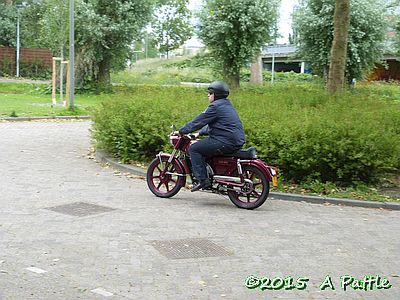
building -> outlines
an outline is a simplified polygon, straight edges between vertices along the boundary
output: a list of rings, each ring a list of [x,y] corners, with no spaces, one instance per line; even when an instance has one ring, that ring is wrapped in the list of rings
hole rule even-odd
[[[263,68],[266,70],[271,71],[274,65],[274,71],[281,72],[286,72],[293,71],[297,73],[311,73],[309,66],[303,59],[296,54],[296,47],[293,45],[289,45],[286,44],[282,45],[265,46],[262,51],[262,56]]]
[[[296,54],[297,48],[293,45],[274,45],[272,46],[265,46],[262,51],[262,55],[263,69],[271,71],[272,69],[272,65],[274,65],[274,71],[279,72],[286,72],[293,71],[297,73],[313,73],[309,64]],[[377,64],[376,67],[368,77],[369,80],[400,80],[400,57],[392,54],[385,54],[383,57],[383,64]]]

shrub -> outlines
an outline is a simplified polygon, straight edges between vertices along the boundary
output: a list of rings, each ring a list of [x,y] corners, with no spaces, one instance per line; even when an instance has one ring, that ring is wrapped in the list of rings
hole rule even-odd
[[[39,59],[31,61],[27,61],[21,60],[19,72],[21,77],[29,78],[34,79],[47,79],[51,78],[51,68],[45,65],[43,61]],[[14,76],[16,71],[15,62],[6,56],[0,64],[0,76]]]
[[[21,61],[20,70],[20,74],[22,77],[36,79],[47,79],[51,78],[51,67],[45,65],[45,64],[42,60],[38,59],[31,61]]]
[[[174,102],[182,102],[182,98],[188,96],[186,92],[191,89],[173,87],[169,88],[149,87],[138,87],[133,89],[125,87],[118,90],[122,95],[119,100],[103,102],[100,108],[94,114],[94,138],[98,142],[98,146],[108,151],[123,161],[126,162],[130,160],[141,160],[148,161],[152,159],[154,155],[164,148],[168,148],[168,134],[171,130],[170,127],[173,122],[181,122],[182,113],[179,108]]]
[[[339,97],[329,96],[319,85],[291,83],[260,87],[249,86],[232,92],[231,98],[241,117],[246,133],[246,146],[256,145],[259,156],[268,163],[279,167],[284,178],[296,182],[331,182],[346,185],[372,182],[389,170],[400,169],[400,102],[386,98],[382,100],[373,93],[367,93],[360,90],[347,92]],[[172,130],[168,127],[173,123],[180,126],[190,120],[207,106],[204,89],[181,87],[150,87],[142,86],[133,88],[121,88],[114,97],[119,99],[105,102],[94,115],[94,137],[100,147],[110,152],[123,161],[136,160],[149,161],[160,151],[169,147],[167,134]]]
[[[112,74],[112,78],[113,82],[120,84],[153,84],[178,85],[182,82],[210,82],[214,80],[211,72],[206,69],[199,68],[197,69],[182,69],[178,67],[171,67],[171,66],[167,68],[161,67],[151,70],[146,70],[134,69],[125,71],[114,74]]]
[[[5,56],[0,63],[0,76],[3,77],[11,76],[15,74],[15,62],[10,58],[6,56]]]
[[[166,67],[178,67],[182,69],[189,68],[199,68],[210,69],[210,65],[211,66],[215,64],[215,60],[211,55],[207,54],[196,54],[196,55],[190,58],[176,61],[173,61],[166,64]]]
[[[293,71],[289,71],[291,72],[275,72],[274,75],[274,81],[277,82],[310,82],[321,83],[322,81],[320,77],[314,75],[301,73],[296,73]],[[240,76],[241,82],[249,82],[251,73],[249,69],[244,69],[240,72]],[[272,74],[270,71],[263,70],[263,80],[266,84],[267,83],[271,82]]]

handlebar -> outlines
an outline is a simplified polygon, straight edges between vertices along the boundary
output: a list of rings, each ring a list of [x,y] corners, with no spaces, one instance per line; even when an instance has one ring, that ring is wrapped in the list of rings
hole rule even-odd
[[[185,136],[191,139],[192,140],[194,140],[198,138],[198,135],[192,133],[188,134],[181,134],[177,131],[173,131],[170,135],[171,136],[175,135],[176,136]]]
[[[171,125],[172,130],[173,130],[170,134],[171,137],[172,135],[179,136],[185,136],[193,140],[198,138],[199,137],[198,133],[197,135],[192,133],[188,134],[180,134],[175,125],[173,125],[175,124]]]

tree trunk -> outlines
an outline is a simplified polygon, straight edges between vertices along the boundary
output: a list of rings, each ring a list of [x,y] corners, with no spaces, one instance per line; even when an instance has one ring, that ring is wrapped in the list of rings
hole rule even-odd
[[[225,77],[225,81],[227,82],[231,89],[236,89],[240,87],[240,74],[238,73],[236,74],[226,74]]]
[[[97,88],[99,92],[106,91],[110,91],[111,89],[110,70],[110,60],[106,58],[104,58],[99,64],[99,71],[97,81]]]
[[[346,66],[347,50],[348,34],[350,23],[350,0],[336,0],[334,16],[334,36],[331,51],[331,58],[329,71],[327,85],[327,90],[330,92],[335,93],[343,89],[344,85],[345,70]]]
[[[167,60],[169,59],[169,38],[168,34],[169,34],[167,31],[167,39],[166,46]]]
[[[231,61],[230,64],[226,61],[222,67],[224,80],[225,80],[231,89],[236,89],[240,87],[240,67],[235,64],[235,61]]]
[[[261,54],[260,52],[256,57],[254,62],[252,64],[250,70],[251,68],[250,82],[251,84],[260,85],[263,83],[262,67],[262,63]]]

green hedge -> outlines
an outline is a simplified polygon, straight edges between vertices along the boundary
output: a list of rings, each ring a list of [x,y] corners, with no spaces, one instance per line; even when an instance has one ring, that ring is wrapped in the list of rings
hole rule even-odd
[[[389,99],[376,97],[382,92],[371,93],[370,87],[365,90],[361,87],[337,97],[330,96],[318,85],[292,83],[261,87],[247,87],[231,93],[231,98],[241,117],[246,133],[246,146],[256,145],[259,156],[268,163],[279,167],[284,178],[296,182],[314,181],[333,182],[345,185],[363,182],[369,183],[377,179],[390,170],[399,169],[400,165],[400,102],[396,101],[398,94]],[[94,116],[93,135],[98,147],[105,149],[124,162],[132,160],[150,161],[158,151],[170,149],[168,138],[171,123],[181,126],[203,110],[208,104],[205,89],[182,87],[153,87],[140,86],[133,88],[122,88],[98,109]]]

